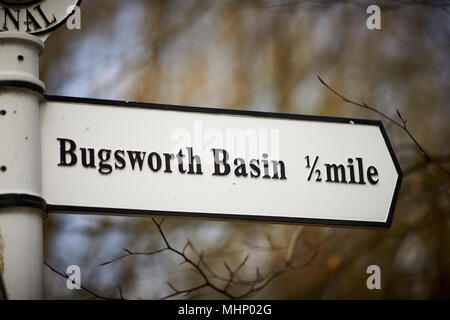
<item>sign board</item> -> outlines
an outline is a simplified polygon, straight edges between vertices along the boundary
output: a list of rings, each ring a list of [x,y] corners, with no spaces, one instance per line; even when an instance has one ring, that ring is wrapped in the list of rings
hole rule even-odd
[[[401,171],[383,126],[379,121],[243,111],[47,96],[41,107],[42,196],[49,212],[197,217],[332,225],[389,227],[401,181]]]
[[[48,33],[62,24],[75,12],[75,8],[80,5],[81,0],[0,0],[0,32],[10,31],[15,32],[22,32],[36,35],[40,35]]]

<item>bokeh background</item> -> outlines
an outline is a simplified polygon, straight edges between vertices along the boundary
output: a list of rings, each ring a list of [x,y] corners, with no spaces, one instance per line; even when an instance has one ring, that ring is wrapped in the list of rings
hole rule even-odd
[[[317,74],[348,97],[366,103],[397,120],[397,108],[407,120],[408,128],[432,157],[446,168],[450,167],[449,101],[450,5],[448,1],[436,1],[218,0],[107,0],[84,0],[81,9],[82,19],[81,30],[69,30],[63,27],[49,37],[41,63],[41,75],[49,94],[198,106],[375,119],[383,120],[404,173],[404,178],[391,229],[386,230],[211,221],[188,219],[166,219],[162,227],[171,244],[181,250],[188,239],[203,257],[204,264],[219,275],[229,276],[225,263],[234,269],[249,255],[230,290],[237,293],[245,291],[259,277],[278,272],[276,277],[266,287],[245,298],[285,299],[450,299],[450,176],[425,159],[406,133],[372,112],[344,103],[319,83]],[[163,242],[151,218],[68,215],[49,215],[45,222],[45,261],[60,271],[73,264],[81,266],[83,285],[105,296],[132,299],[157,299],[173,292],[167,282],[180,290],[202,284],[199,274],[172,253],[132,256],[104,266],[99,264],[125,253],[122,248],[137,251],[149,251],[163,248]],[[45,273],[46,297],[50,299],[85,299],[91,296],[82,290],[67,291],[66,280],[46,267]],[[381,30],[368,30],[366,9],[371,3],[381,6]],[[367,290],[367,267],[373,263],[381,267],[381,290]],[[208,287],[179,298],[213,299],[225,297]],[[283,268],[288,259],[294,262],[292,268]],[[194,258],[198,257],[189,247],[186,254]],[[226,285],[219,279],[213,279],[217,285]]]

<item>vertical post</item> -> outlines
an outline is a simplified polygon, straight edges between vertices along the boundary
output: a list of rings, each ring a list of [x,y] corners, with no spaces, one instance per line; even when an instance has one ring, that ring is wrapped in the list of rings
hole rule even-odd
[[[39,79],[39,57],[44,48],[44,43],[40,38],[27,34],[11,32],[1,32],[0,37],[0,269],[8,299],[43,299],[43,215],[45,208],[45,202],[41,197],[41,168],[39,102],[43,99],[44,85]]]

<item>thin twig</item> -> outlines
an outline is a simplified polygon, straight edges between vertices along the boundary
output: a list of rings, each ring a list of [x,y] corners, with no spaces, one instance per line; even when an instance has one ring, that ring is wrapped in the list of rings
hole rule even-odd
[[[104,266],[108,264],[112,263],[127,257],[131,255],[145,255],[150,256],[154,254],[160,253],[169,249],[165,248],[149,252],[132,252],[129,250],[124,248],[123,250],[126,252],[127,252],[127,254],[117,257],[113,259],[100,264],[99,266]]]
[[[124,249],[127,254],[101,264],[102,266],[136,254],[151,255],[165,251],[170,251],[181,257],[184,263],[189,264],[200,276],[203,282],[199,285],[188,289],[180,290],[170,283],[166,282],[173,292],[173,293],[162,297],[161,299],[167,299],[182,295],[187,295],[204,288],[208,287],[230,299],[242,299],[264,288],[274,279],[286,271],[299,268],[293,266],[292,261],[299,256],[294,255],[289,261],[285,261],[281,268],[270,272],[262,278],[257,268],[255,279],[247,282],[241,281],[237,282],[237,277],[240,271],[247,263],[249,256],[248,254],[234,270],[225,262],[224,264],[229,273],[229,277],[220,277],[212,272],[211,268],[205,262],[203,252],[198,252],[188,239],[186,243],[181,251],[173,247],[168,240],[161,226],[161,222],[157,222],[153,217],[152,220],[157,228],[166,247],[155,251],[147,252],[134,252],[128,249]],[[241,294],[233,294],[231,291],[231,284],[245,285],[250,287]],[[185,251],[189,247],[198,259],[197,262],[187,256]],[[212,278],[226,282],[224,286],[217,285],[210,280]],[[317,252],[310,258],[302,267],[309,265],[315,257]]]
[[[428,153],[417,140],[409,130],[407,127],[407,121],[401,114],[398,110],[396,110],[400,121],[395,120],[382,112],[373,107],[369,106],[365,103],[361,103],[347,98],[343,95],[332,88],[318,75],[317,76],[320,82],[328,89],[337,96],[341,98],[343,102],[349,103],[358,107],[372,111],[391,122],[393,124],[402,129],[409,137],[414,143],[418,149],[420,154],[425,158],[427,162],[431,162],[437,167],[448,175],[450,175],[450,171],[445,168]]]
[[[124,300],[121,290],[120,285],[119,287],[120,299],[109,297],[104,296],[96,293],[90,289],[80,284],[78,284],[82,290],[90,294],[93,297],[91,297],[87,299],[95,298],[93,299],[112,300]],[[55,273],[66,279],[69,279],[69,275],[66,274],[58,270],[54,267],[49,264],[45,261],[44,260],[44,264],[51,270]]]

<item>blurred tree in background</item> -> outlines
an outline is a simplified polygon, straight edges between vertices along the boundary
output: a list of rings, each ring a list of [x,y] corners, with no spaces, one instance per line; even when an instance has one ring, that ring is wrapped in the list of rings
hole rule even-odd
[[[426,150],[445,167],[449,167],[449,99],[450,3],[446,1],[400,1],[202,0],[146,0],[118,1],[85,0],[82,5],[82,29],[73,31],[62,28],[50,37],[41,64],[41,74],[50,94],[174,104],[375,119],[381,119],[376,113],[346,104],[321,85],[316,76],[320,75],[329,84],[350,98],[367,103],[395,119],[397,108],[408,121],[408,127]],[[267,286],[247,297],[281,299],[313,299],[450,298],[450,230],[449,175],[425,159],[405,132],[383,119],[404,173],[404,178],[391,229],[383,230],[229,222],[167,219],[162,226],[170,243],[181,251],[189,238],[198,255],[188,246],[186,254],[201,260],[218,274],[226,276],[248,256],[230,289],[241,292],[255,280],[274,270],[282,270]],[[45,222],[45,260],[63,272],[71,263],[81,266],[83,284],[103,295],[119,298],[121,292],[126,299],[159,298],[175,292],[166,282],[180,290],[202,284],[201,276],[178,256],[168,252],[151,255],[133,255],[103,266],[99,264],[124,254],[123,249],[146,252],[164,248],[163,240],[151,218],[50,215]],[[90,297],[85,291],[67,291],[65,280],[46,268],[46,296],[51,299]],[[381,267],[382,290],[367,290],[367,267],[373,263]],[[369,4],[381,5],[381,30],[368,30],[366,9]],[[222,294],[209,287],[176,298],[225,298]],[[296,258],[295,265],[282,269],[292,256]]]

